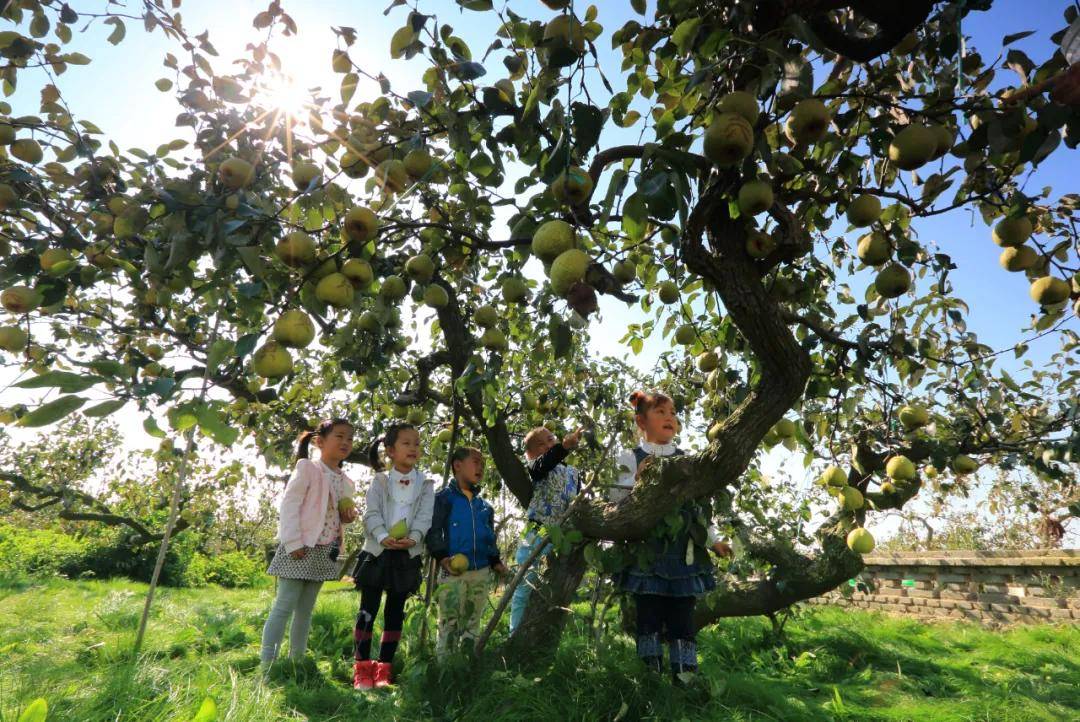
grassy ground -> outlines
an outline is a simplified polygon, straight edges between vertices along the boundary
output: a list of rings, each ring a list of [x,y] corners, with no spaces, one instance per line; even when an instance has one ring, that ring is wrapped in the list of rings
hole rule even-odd
[[[732,620],[700,636],[702,677],[688,690],[643,675],[629,639],[615,633],[594,644],[578,625],[567,634],[552,669],[524,675],[497,669],[494,662],[471,668],[468,663],[438,667],[418,651],[419,604],[410,607],[401,654],[402,680],[395,692],[361,695],[349,688],[351,628],[357,598],[344,585],[329,585],[319,599],[308,660],[298,665],[278,664],[265,684],[257,673],[258,640],[272,590],[163,590],[156,603],[144,654],[134,666],[129,654],[146,586],[122,581],[55,582],[0,588],[0,722],[15,722],[22,707],[41,696],[50,703],[49,721],[191,720],[207,696],[216,702],[220,720],[452,720],[743,720],[1080,720],[1080,630],[1076,626],[1030,627],[995,633],[959,624],[927,625],[865,613],[815,608],[789,623],[786,652],[763,642],[767,625],[756,619]]]

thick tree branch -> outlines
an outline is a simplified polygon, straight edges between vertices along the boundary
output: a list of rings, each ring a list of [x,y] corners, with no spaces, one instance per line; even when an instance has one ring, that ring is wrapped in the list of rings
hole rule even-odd
[[[530,477],[515,449],[504,416],[500,414],[491,422],[485,419],[483,394],[479,388],[462,382],[464,399],[472,417],[477,421],[488,442],[488,450],[503,481],[524,508],[528,506],[533,491]],[[453,287],[438,276],[434,281],[445,289],[449,299],[447,304],[437,310],[439,321],[446,343],[454,384],[461,382],[470,359],[476,347],[475,340],[466,326],[460,301]]]

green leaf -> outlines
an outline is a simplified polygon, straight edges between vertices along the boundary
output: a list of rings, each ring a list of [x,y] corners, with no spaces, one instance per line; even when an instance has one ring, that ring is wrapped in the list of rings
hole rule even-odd
[[[70,65],[87,65],[92,61],[89,57],[81,53],[71,53],[61,56],[62,61]]]
[[[108,416],[121,408],[127,403],[127,399],[117,399],[104,402],[83,410],[83,415],[96,418]]]
[[[605,115],[600,109],[590,104],[575,102],[571,107],[573,121],[574,139],[575,148],[580,152],[586,152],[598,143],[603,126]]]
[[[564,356],[569,352],[572,342],[572,332],[568,325],[560,321],[553,320],[550,329],[550,338],[556,359]]]
[[[196,415],[200,429],[218,443],[227,446],[231,446],[239,436],[239,431],[225,423],[218,412],[209,406],[201,405],[196,411]]]
[[[646,0],[631,0],[631,6],[638,14],[645,15],[646,11]]]
[[[25,708],[18,718],[18,722],[45,722],[48,710],[47,701],[43,698],[38,698]]]
[[[493,9],[493,0],[458,0],[458,4],[465,9],[477,11],[487,11]]]
[[[211,697],[206,697],[203,701],[196,715],[192,718],[192,722],[215,722],[218,718],[218,713],[216,704]]]
[[[114,29],[107,39],[112,45],[118,45],[124,38],[126,34],[126,28],[124,22],[118,17],[113,16],[106,19],[103,23],[114,25]]]
[[[143,425],[144,431],[149,435],[156,438],[163,439],[166,437],[165,431],[161,430],[156,421],[153,417],[148,417],[144,420]]]
[[[229,356],[233,355],[235,348],[235,344],[231,341],[227,339],[217,339],[211,346],[208,352],[207,365],[210,374],[215,373],[222,362]]]
[[[341,82],[340,92],[342,103],[347,105],[356,91],[359,80],[358,74],[350,72],[344,75]]]
[[[680,55],[688,52],[691,44],[695,38],[702,21],[701,16],[696,16],[683,21],[676,28],[671,37]]]
[[[648,219],[646,201],[640,193],[635,193],[626,200],[623,206],[622,225],[623,230],[628,236],[632,242],[640,242],[644,237]]]
[[[393,59],[401,58],[404,54],[406,48],[416,40],[417,34],[410,25],[406,25],[395,32],[391,39],[390,54]]]
[[[28,389],[37,388],[58,388],[65,393],[73,393],[85,390],[104,380],[102,377],[93,375],[83,375],[61,371],[50,371],[14,384],[15,387]]]
[[[68,415],[82,406],[86,401],[85,397],[66,395],[39,407],[19,419],[17,424],[22,427],[39,427],[51,424]]]

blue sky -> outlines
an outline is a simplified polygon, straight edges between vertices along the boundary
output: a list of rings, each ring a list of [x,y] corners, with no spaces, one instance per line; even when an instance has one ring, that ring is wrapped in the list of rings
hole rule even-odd
[[[71,46],[94,59],[90,66],[70,68],[57,82],[76,117],[90,119],[124,149],[137,147],[151,148],[185,133],[172,125],[178,110],[172,92],[163,93],[154,88],[154,80],[174,75],[160,64],[165,52],[178,50],[159,32],[145,34],[138,22],[130,22],[126,39],[115,48],[104,40],[113,28],[95,23],[85,34],[77,34]],[[389,36],[405,22],[406,8],[394,8],[387,17],[382,13],[389,1],[283,0],[283,6],[299,24],[299,38],[280,38],[271,45],[303,86],[319,85],[334,96],[340,77],[329,71],[330,52],[338,45],[330,26],[343,25],[357,28],[358,41],[352,50],[353,59],[373,73],[385,72],[400,94],[419,87],[419,74],[426,67],[422,60],[390,61]],[[952,277],[958,295],[970,304],[969,327],[978,333],[982,341],[998,349],[1018,342],[1034,311],[1024,274],[1007,274],[998,265],[998,250],[976,212],[959,211],[916,223],[921,238],[935,240],[960,266]],[[997,0],[991,12],[970,14],[962,29],[987,61],[999,55],[1003,35],[1034,29],[1035,34],[1014,44],[1039,64],[1055,50],[1048,37],[1063,26],[1062,12],[1069,3],[1058,0]],[[188,31],[194,33],[210,29],[210,39],[220,53],[214,64],[219,71],[228,71],[228,60],[242,55],[245,43],[262,41],[263,33],[251,27],[251,18],[266,7],[266,0],[185,0],[181,10]],[[419,0],[420,11],[438,16],[469,43],[477,60],[494,37],[498,22],[492,15],[461,10],[453,0]],[[604,32],[597,44],[604,70],[618,90],[620,57],[610,50],[610,33],[635,15],[624,0],[596,2]],[[618,302],[605,299],[601,308],[604,324],[593,323],[590,332],[593,349],[611,354],[627,323],[641,318]],[[1029,191],[1052,185],[1055,195],[1075,190],[1076,153],[1062,149],[1028,180]],[[42,71],[27,71],[10,102],[15,116],[38,112],[38,90],[47,80]],[[538,0],[509,1],[510,10],[527,17],[546,19],[554,15]],[[635,362],[648,369],[657,355],[668,348],[667,342],[655,339]],[[636,140],[641,125],[631,130],[613,130],[601,144]],[[1045,358],[1057,347],[1055,339],[1032,345],[1031,358]],[[490,61],[487,79],[492,82],[506,74],[499,61]],[[375,94],[375,88],[361,86],[357,98]],[[1014,84],[1017,76],[1006,70],[998,78]],[[1003,363],[1017,366],[1011,355],[1004,355]],[[142,3],[128,0],[126,5],[137,9]],[[579,16],[588,4],[577,1]],[[84,3],[71,3],[78,11]]]

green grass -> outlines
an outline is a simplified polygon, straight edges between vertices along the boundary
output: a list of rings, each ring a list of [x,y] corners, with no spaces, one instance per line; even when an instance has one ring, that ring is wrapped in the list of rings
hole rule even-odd
[[[265,683],[257,672],[259,635],[272,590],[163,589],[156,603],[143,656],[133,665],[129,656],[146,585],[120,581],[56,581],[0,587],[0,722],[15,722],[21,709],[39,696],[48,699],[51,721],[190,720],[208,696],[216,702],[220,720],[525,720],[835,720],[1080,720],[1080,630],[1076,625],[1025,627],[997,633],[962,624],[933,625],[846,610],[814,608],[789,623],[786,650],[765,643],[766,622],[756,619],[730,620],[700,635],[702,676],[687,690],[644,675],[634,656],[632,640],[614,632],[593,644],[575,619],[550,670],[525,675],[500,669],[494,659],[482,665],[464,660],[440,667],[418,650],[420,603],[412,601],[400,655],[401,683],[394,692],[359,694],[351,690],[351,627],[357,599],[344,585],[329,585],[319,599],[308,658],[302,664],[278,663]]]

